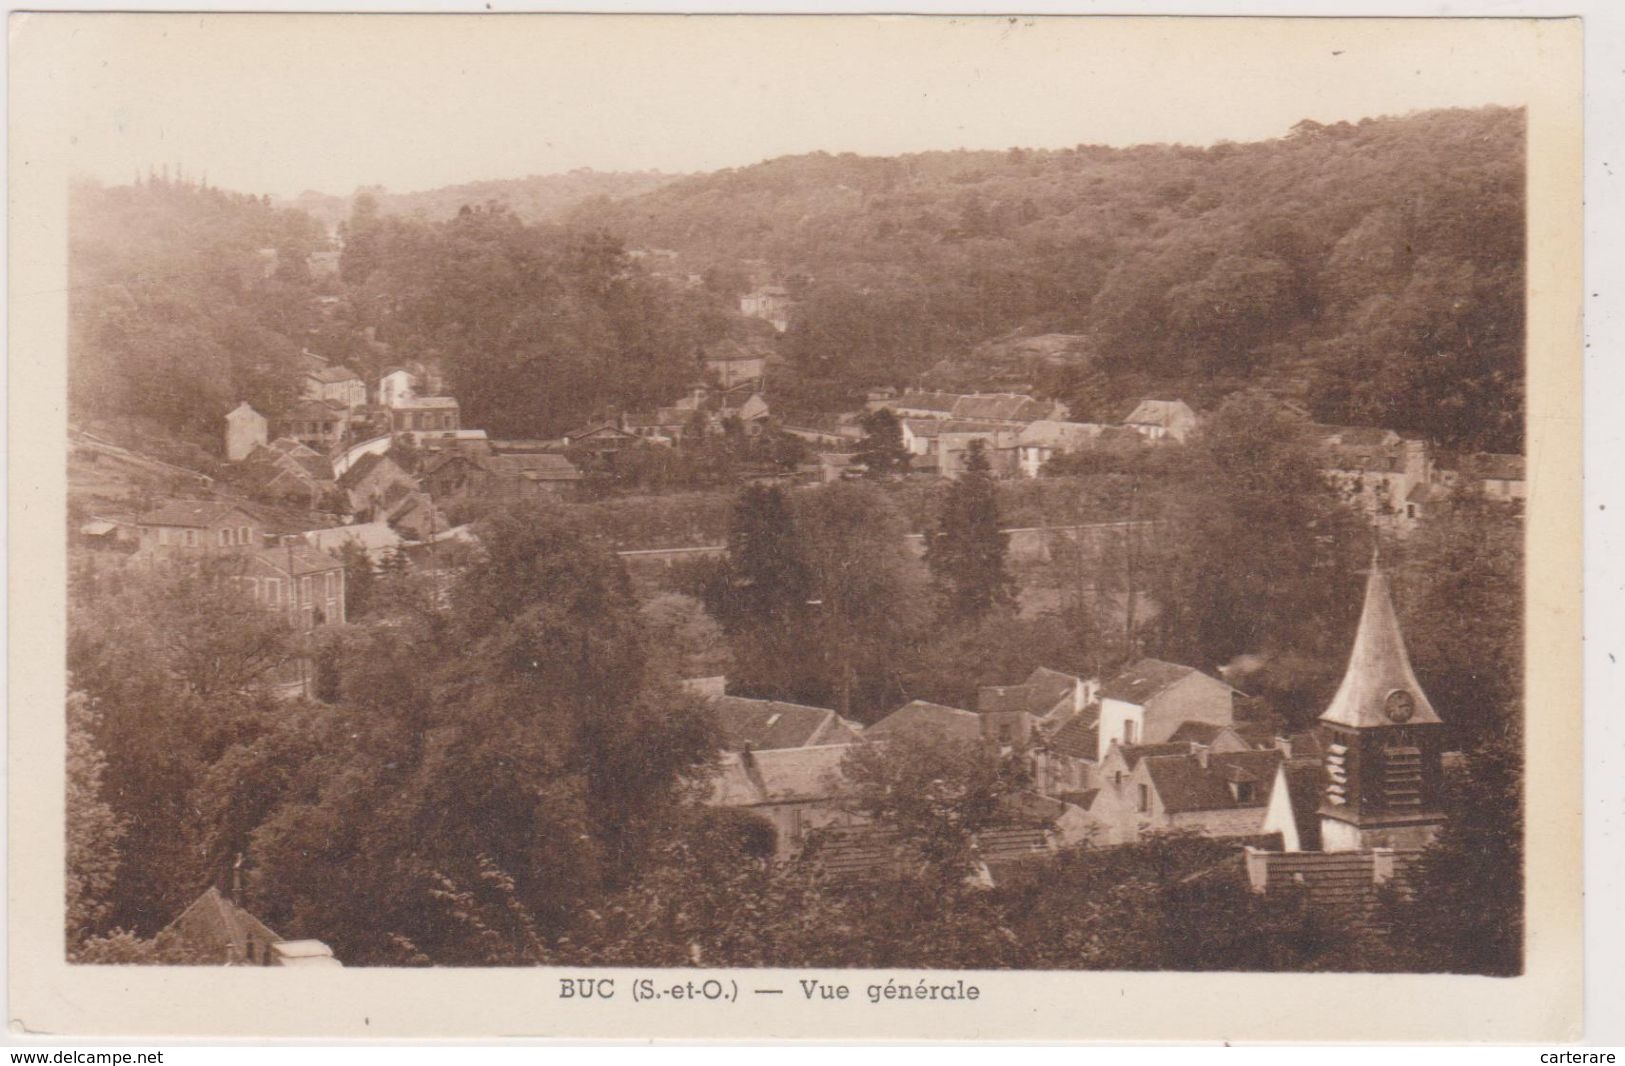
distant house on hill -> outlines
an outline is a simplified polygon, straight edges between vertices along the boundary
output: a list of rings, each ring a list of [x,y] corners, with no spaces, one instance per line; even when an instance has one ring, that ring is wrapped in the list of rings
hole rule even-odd
[[[900,418],[937,419],[994,423],[1017,427],[1040,420],[1065,420],[1068,416],[1067,406],[1057,401],[1038,400],[1021,393],[983,393],[965,394],[930,392],[906,392],[890,401],[878,405],[889,409]]]
[[[370,518],[378,514],[387,504],[399,499],[403,495],[418,488],[417,480],[404,470],[386,453],[367,452],[351,464],[337,482],[337,486],[346,494],[353,514]]]
[[[142,551],[170,554],[187,554],[199,552],[242,551],[256,550],[262,546],[264,526],[256,516],[237,504],[213,501],[171,501],[140,516],[136,522],[139,529],[139,546]]]
[[[1083,451],[1099,439],[1107,427],[1099,424],[1041,420],[1026,424],[1016,437],[1017,467],[1022,474],[1028,477],[1037,477],[1045,463],[1057,455]]]
[[[335,558],[301,541],[288,540],[281,546],[265,548],[246,554],[247,572],[237,580],[246,586],[255,603],[268,610],[286,614],[294,628],[308,630],[320,626],[345,624],[346,618],[346,595],[343,565]]]
[[[563,495],[572,491],[584,476],[565,456],[557,453],[473,454],[458,451],[443,455],[426,469],[423,481],[432,498],[440,502],[468,498],[491,499],[532,499]]]
[[[254,449],[267,443],[269,430],[269,421],[246,402],[242,402],[225,416],[226,423],[225,446],[227,461],[238,462],[246,458]]]
[[[386,369],[380,378],[377,390],[377,402],[379,406],[392,409],[405,403],[414,396],[417,385],[417,378],[410,370],[399,366]]]
[[[1527,497],[1525,457],[1521,455],[1484,453],[1473,456],[1465,465],[1465,471],[1479,486],[1488,499],[1503,501],[1521,501]]]
[[[731,340],[725,340],[705,351],[703,360],[705,372],[725,390],[739,385],[760,382],[766,371],[766,353],[740,344]]]
[[[303,365],[302,384],[304,398],[319,402],[334,402],[351,409],[367,405],[368,390],[364,381],[354,371],[342,365],[334,364],[322,357],[306,351],[300,357]]]
[[[1181,443],[1185,442],[1196,427],[1198,421],[1194,411],[1181,400],[1156,400],[1148,399],[1139,403],[1124,420],[1124,425],[1131,427],[1151,441],[1171,440]]]
[[[411,396],[390,405],[391,428],[393,432],[448,432],[460,429],[460,409],[458,401],[454,397],[444,396]]]
[[[343,403],[332,400],[307,400],[296,403],[283,410],[274,421],[275,436],[291,438],[323,454],[331,453],[342,441],[351,421],[350,410]]]
[[[793,306],[793,302],[787,290],[779,286],[766,286],[741,296],[740,301],[740,312],[747,316],[764,320],[770,323],[777,332],[785,332],[789,326],[789,316]]]
[[[1376,427],[1316,426],[1320,447],[1320,470],[1348,503],[1378,523],[1403,533],[1413,528],[1429,504],[1438,502],[1434,490],[1436,471],[1425,440],[1404,438],[1392,430]]]

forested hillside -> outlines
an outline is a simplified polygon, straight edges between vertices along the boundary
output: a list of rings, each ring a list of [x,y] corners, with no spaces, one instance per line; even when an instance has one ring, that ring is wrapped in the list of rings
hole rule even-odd
[[[1450,445],[1517,451],[1522,440],[1524,115],[1518,110],[1483,108],[1323,125],[1305,120],[1283,139],[1252,144],[927,153],[888,159],[817,153],[682,180],[632,200],[583,204],[571,221],[621,235],[631,243],[678,249],[698,269],[759,260],[801,300],[786,346],[811,401],[835,406],[863,385],[909,382],[982,342],[1016,332],[1082,334],[1072,365],[1044,382],[1087,416],[1102,417],[1146,390],[1178,393],[1204,406],[1247,382],[1305,402],[1320,419],[1393,426]]]
[[[324,240],[320,226],[304,212],[276,209],[268,199],[228,192],[187,181],[153,178],[135,185],[108,188],[81,184],[70,195],[70,281],[69,385],[70,413],[77,420],[110,419],[180,440],[205,441],[217,438],[222,414],[245,399],[262,410],[275,410],[298,393],[297,356],[322,330],[306,256]]]
[[[600,197],[615,200],[652,191],[681,177],[656,171],[608,172],[580,169],[563,174],[533,175],[522,178],[479,181],[414,192],[396,193],[377,186],[363,190],[374,198],[383,214],[419,216],[434,222],[452,217],[465,205],[501,204],[527,222],[553,221],[585,201]],[[333,226],[349,216],[352,198],[307,191],[284,204],[310,213],[324,223]]]
[[[72,398],[76,415],[143,419],[179,437],[211,443],[224,412],[241,399],[273,411],[296,387],[293,358],[305,346],[370,375],[386,363],[419,359],[441,366],[470,423],[503,435],[554,436],[606,411],[669,403],[695,374],[700,352],[759,323],[738,317],[736,296],[754,284],[780,280],[797,300],[769,389],[779,415],[851,409],[873,385],[1026,386],[1067,401],[1080,420],[1114,420],[1145,395],[1181,397],[1205,412],[1244,387],[1303,402],[1319,420],[1393,427],[1450,448],[1521,451],[1523,414],[1523,113],[1490,107],[1324,126],[1306,121],[1280,140],[1241,145],[944,152],[881,159],[813,154],[673,181],[663,174],[573,174],[422,193],[423,214],[404,213],[403,199],[359,194],[338,228],[345,244],[338,276],[312,279],[305,255],[326,240],[324,222],[303,211],[168,179],[75,192],[73,221]],[[625,252],[636,246],[680,253],[656,275]],[[535,221],[575,202],[561,223]]]

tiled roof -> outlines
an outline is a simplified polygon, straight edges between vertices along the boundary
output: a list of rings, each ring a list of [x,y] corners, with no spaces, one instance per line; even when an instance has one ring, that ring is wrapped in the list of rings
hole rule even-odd
[[[142,515],[137,521],[139,525],[196,528],[205,528],[227,520],[234,514],[242,514],[252,518],[251,514],[238,505],[219,501],[170,501]]]
[[[981,740],[981,717],[974,712],[919,700],[914,700],[864,730],[865,738],[887,738],[909,733],[936,731],[952,739],[967,741]]]
[[[1164,690],[1195,672],[1194,668],[1150,658],[1143,658],[1132,664],[1102,686],[1101,696],[1141,706]]]
[[[522,453],[492,456],[484,460],[485,464],[496,473],[512,476],[519,476],[534,480],[579,480],[584,475],[563,455],[551,453]]]
[[[843,761],[855,745],[839,744],[747,752],[730,752],[723,756],[721,772],[713,783],[711,803],[722,806],[749,806],[767,803],[805,802],[830,799],[842,793],[846,787],[841,769]]]
[[[1094,442],[1107,427],[1099,424],[1066,422],[1044,419],[1032,422],[1023,427],[1018,438],[1018,445],[1047,447],[1062,450],[1076,450]]]
[[[1118,745],[1118,751],[1131,771],[1142,758],[1169,756],[1183,756],[1192,754],[1195,749],[1190,742],[1170,742],[1154,744]]]
[[[1195,721],[1185,721],[1168,738],[1170,743],[1181,743],[1190,742],[1210,746],[1219,735],[1231,727]]]
[[[748,747],[756,751],[799,748],[810,745],[848,744],[858,738],[832,710],[777,701],[725,696],[713,702],[714,714],[728,750],[740,751]]]
[[[396,410],[421,409],[454,409],[460,405],[455,397],[439,396],[428,396],[426,397],[414,397],[402,400],[396,405]]]
[[[221,962],[243,963],[248,961],[248,944],[251,939],[260,943],[278,943],[281,937],[253,916],[228,899],[215,888],[210,887],[162,931],[170,935],[201,951],[219,951]]]
[[[1073,717],[1060,727],[1050,738],[1049,744],[1052,750],[1066,757],[1092,761],[1098,759],[1099,747],[1098,724],[1098,710],[1084,712]]]
[[[1030,422],[1052,418],[1056,412],[1054,404],[1039,401],[1027,396],[1016,394],[973,394],[960,397],[952,410],[954,417],[962,419]]]
[[[1378,899],[1378,856],[1371,851],[1297,852],[1248,851],[1245,859],[1249,874],[1262,873],[1263,890],[1267,893],[1289,892],[1299,888],[1306,891],[1309,904],[1333,909],[1359,923],[1370,918]],[[1393,883],[1402,893],[1406,890],[1409,872],[1420,852],[1395,850],[1392,854]]]
[[[1274,776],[1283,759],[1278,751],[1210,754],[1204,767],[1197,755],[1147,757],[1146,766],[1165,809],[1170,813],[1261,807],[1267,806]],[[1238,799],[1229,786],[1239,782],[1250,782],[1256,785],[1251,799],[1244,801]]]
[[[340,365],[334,366],[325,366],[318,369],[307,370],[306,375],[323,384],[335,384],[353,381],[360,381],[359,376],[347,367]]]
[[[296,576],[342,569],[342,564],[331,556],[300,541],[258,550],[250,554],[255,560],[281,573]]]

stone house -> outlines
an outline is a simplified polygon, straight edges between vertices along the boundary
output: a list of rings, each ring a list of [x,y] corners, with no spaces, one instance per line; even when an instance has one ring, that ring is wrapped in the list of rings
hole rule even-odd
[[[750,749],[725,753],[707,799],[709,805],[748,811],[766,820],[776,831],[776,856],[787,859],[799,853],[811,833],[831,827],[857,825],[863,820],[845,805],[851,789],[842,772],[842,763],[854,744],[824,744],[755,751]]]

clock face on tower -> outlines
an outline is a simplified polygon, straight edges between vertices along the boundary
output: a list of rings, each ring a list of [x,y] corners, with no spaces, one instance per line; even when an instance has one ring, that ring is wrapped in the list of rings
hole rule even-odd
[[[1385,712],[1389,719],[1397,723],[1404,723],[1412,717],[1415,709],[1414,698],[1407,692],[1397,688],[1386,697],[1385,706]]]

